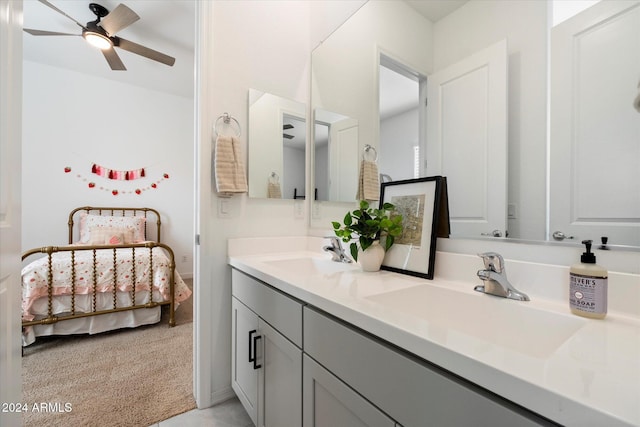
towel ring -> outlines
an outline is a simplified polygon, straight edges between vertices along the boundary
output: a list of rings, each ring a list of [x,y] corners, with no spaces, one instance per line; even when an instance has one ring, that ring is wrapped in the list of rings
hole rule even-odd
[[[271,172],[269,175],[269,181],[273,184],[278,184],[280,180],[279,177],[279,175],[275,172]]]
[[[378,158],[378,154],[375,148],[369,144],[364,145],[363,159],[367,160],[366,159],[366,155],[369,151],[373,151],[373,152],[375,156],[373,160],[375,162],[377,162]]]
[[[241,134],[241,128],[240,124],[237,119],[225,112],[225,113],[217,118],[214,124],[214,132],[217,136],[221,134],[218,129],[221,120],[223,124],[229,126],[233,120],[235,123],[237,128],[235,131],[236,137],[239,137]]]

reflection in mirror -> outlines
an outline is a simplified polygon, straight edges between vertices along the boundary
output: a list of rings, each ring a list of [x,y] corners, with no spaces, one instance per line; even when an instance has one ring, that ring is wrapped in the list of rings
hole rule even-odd
[[[305,199],[305,181],[306,113],[305,104],[253,89],[249,89],[249,196],[255,198],[294,199]]]
[[[344,115],[321,109],[316,107],[315,111],[314,150],[314,163],[316,200],[344,202],[356,202],[359,152],[358,137],[358,121]]]
[[[383,56],[380,61],[379,72],[379,109],[380,113],[379,130],[380,143],[379,148],[380,154],[378,163],[381,176],[381,182],[385,182],[412,179],[424,176],[421,157],[423,151],[421,138],[419,137],[420,125],[419,92],[420,82],[418,78],[399,64],[392,63]]]
[[[387,168],[382,126],[378,128],[378,77],[383,78],[378,59],[385,55],[431,78],[435,74],[502,40],[507,43],[507,150],[502,155],[507,156],[506,200],[497,206],[506,218],[508,237],[521,241],[552,240],[551,234],[556,230],[574,238],[563,243],[585,238],[600,242],[600,230],[592,220],[587,231],[577,233],[568,228],[550,226],[555,220],[554,198],[549,192],[566,186],[552,172],[549,179],[549,163],[567,171],[570,164],[556,159],[555,148],[571,138],[548,136],[549,122],[573,123],[571,119],[548,112],[547,104],[558,99],[554,87],[575,88],[552,68],[552,86],[549,93],[547,77],[551,8],[554,2],[519,0],[465,1],[446,16],[435,17],[428,12],[430,2],[368,2],[312,53],[312,105],[342,112],[358,119],[360,126],[360,145],[370,144],[380,150],[379,167],[381,172]],[[598,181],[599,173],[589,177],[599,185],[572,185],[579,204],[601,199],[605,192],[628,193],[629,197],[620,210],[615,203],[587,205],[593,214],[604,214],[633,226],[625,244],[640,248],[640,219],[637,211],[630,211],[638,197],[638,137],[635,129],[634,145],[607,151],[601,158],[610,159],[616,173],[608,176],[616,182],[605,184],[605,180]],[[595,90],[602,90],[599,100],[613,101],[614,96],[628,108],[637,94],[640,48],[619,47],[630,65],[612,69],[608,61],[598,61],[597,76],[584,77],[584,88],[592,90],[587,94],[595,96]],[[346,207],[323,204],[313,209],[312,226],[323,227]],[[593,8],[617,5],[629,9],[638,8],[638,1],[612,1],[598,3],[564,22],[565,27],[586,14],[598,15]],[[605,82],[615,78],[616,71],[623,72],[625,84],[631,74],[636,77],[623,95],[618,89],[608,90]],[[601,114],[588,122],[604,129],[618,129],[608,118],[612,114]],[[640,26],[632,24],[621,46],[637,43]],[[422,174],[430,175],[427,141],[421,160]],[[633,117],[636,128],[640,122],[637,113],[630,115],[626,109],[624,115],[614,114],[617,119]],[[591,113],[598,101],[580,105],[579,111]],[[612,146],[606,143],[615,131],[607,131],[602,144],[594,144],[592,148]],[[571,95],[559,95],[576,107],[578,99]],[[452,223],[452,234],[464,237],[470,234],[457,232]],[[462,148],[456,151],[469,157],[470,151]],[[594,32],[582,32],[590,38],[599,37]],[[464,188],[469,182],[466,177],[457,187]],[[486,179],[481,176],[474,176],[473,184]],[[605,23],[619,24],[617,19],[608,19]],[[609,239],[609,247],[622,244]],[[593,191],[598,186],[606,186],[608,190]],[[490,235],[494,228],[488,227],[483,232]],[[551,50],[557,48],[552,37]],[[408,175],[410,166],[401,169]],[[637,172],[619,175],[624,170]],[[623,140],[616,137],[617,148]],[[490,237],[473,235],[482,239],[494,239]],[[372,124],[372,110],[377,116]],[[579,2],[562,2],[567,6]],[[410,36],[403,39],[409,27]],[[614,168],[619,161],[624,167]],[[500,235],[506,236],[503,225]],[[427,128],[434,126],[426,121]]]
[[[608,245],[640,245],[640,113],[633,108],[633,100],[638,94],[638,80],[640,76],[640,2],[601,2],[553,28],[551,32],[551,107],[550,146],[551,150],[550,227],[554,239],[558,240],[562,235],[571,237],[579,243],[582,239],[590,239],[597,243],[604,236]]]
[[[426,76],[431,69],[431,53],[432,23],[403,1],[368,1],[341,26],[335,31],[312,52],[311,75],[311,92],[312,109],[338,112],[357,121],[358,147],[349,147],[350,171],[344,170],[343,175],[350,173],[350,189],[333,188],[334,183],[331,177],[332,191],[313,204],[311,227],[330,228],[332,220],[340,219],[355,204],[358,187],[359,167],[366,145],[371,146],[380,154],[379,135],[380,129],[378,87],[379,59],[381,55],[386,55],[400,63],[407,64],[409,68]],[[380,155],[377,169],[384,174],[381,180],[388,180],[385,176],[392,173],[380,171]],[[317,166],[312,176],[318,180],[321,172]],[[327,156],[329,163],[325,170],[332,170],[331,158]]]

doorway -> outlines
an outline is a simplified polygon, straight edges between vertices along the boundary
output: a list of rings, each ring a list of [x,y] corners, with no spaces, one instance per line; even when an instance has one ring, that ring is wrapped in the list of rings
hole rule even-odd
[[[425,139],[423,135],[425,127],[426,103],[420,101],[424,98],[423,89],[426,84],[426,77],[414,72],[406,66],[382,54],[379,63],[379,149],[380,153],[378,165],[381,182],[418,178],[424,176],[424,149]]]

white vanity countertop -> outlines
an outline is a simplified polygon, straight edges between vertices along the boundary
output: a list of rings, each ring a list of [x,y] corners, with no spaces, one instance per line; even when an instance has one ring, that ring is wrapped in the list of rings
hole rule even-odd
[[[535,298],[528,302],[519,302],[473,292],[473,277],[467,282],[440,279],[428,280],[386,271],[363,273],[357,265],[344,266],[336,262],[335,271],[325,272],[307,268],[282,268],[289,261],[302,258],[315,259],[325,264],[330,257],[322,252],[300,251],[245,255],[230,250],[229,265],[257,278],[288,294],[337,317],[562,425],[587,426],[640,426],[640,319],[610,312],[605,320],[591,320],[569,314],[568,304],[551,299]],[[506,326],[507,336],[491,334],[491,323],[502,322],[497,329]],[[469,313],[477,306],[483,313]],[[439,299],[442,294],[449,299]]]

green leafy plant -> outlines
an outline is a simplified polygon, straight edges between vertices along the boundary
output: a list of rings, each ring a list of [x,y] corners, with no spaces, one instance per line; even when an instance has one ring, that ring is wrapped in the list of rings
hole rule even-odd
[[[350,252],[354,260],[357,261],[358,253],[358,246],[356,242],[352,242],[354,236],[358,238],[358,242],[363,251],[372,245],[374,241],[379,239],[384,238],[384,248],[386,252],[394,243],[395,238],[401,235],[403,230],[402,221],[402,216],[398,214],[392,215],[395,206],[390,203],[384,203],[381,209],[370,208],[368,201],[362,200],[359,208],[351,212],[347,212],[343,220],[343,224],[336,221],[332,222],[335,234],[342,239],[343,242],[347,243],[351,242],[350,247]]]

